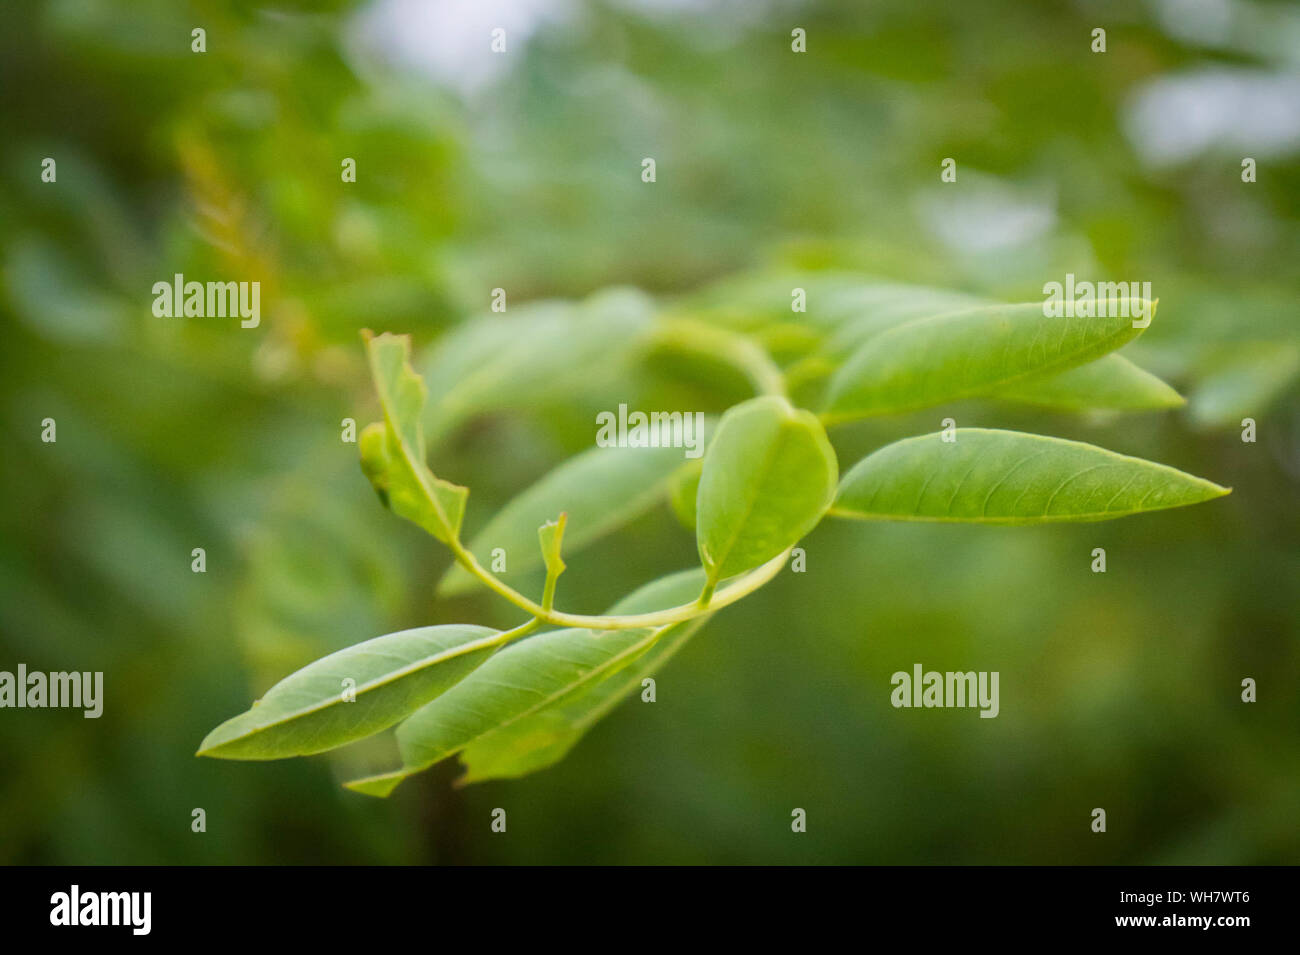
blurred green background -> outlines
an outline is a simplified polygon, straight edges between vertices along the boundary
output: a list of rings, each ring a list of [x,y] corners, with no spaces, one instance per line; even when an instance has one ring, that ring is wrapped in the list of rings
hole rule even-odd
[[[250,3],[65,0],[7,5],[0,45],[4,186],[1,196],[0,669],[104,670],[107,702],[99,721],[72,710],[0,710],[0,860],[8,863],[845,862],[916,863],[1300,863],[1300,804],[1300,400],[1300,6],[1242,0],[962,3],[675,0]],[[511,307],[629,284],[669,301],[736,273],[843,270],[1023,302],[1065,277],[1152,281],[1161,313],[1130,355],[1188,395],[1188,407],[1168,414],[1068,416],[973,402],[833,433],[844,467],[886,440],[937,429],[939,418],[1067,436],[1181,467],[1236,489],[1217,503],[1097,525],[1016,528],[826,523],[805,542],[809,565],[716,617],[659,675],[657,704],[624,703],[556,767],[522,780],[456,788],[449,763],[377,801],[341,790],[339,781],[386,754],[384,739],[326,756],[262,764],[196,760],[198,740],[288,672],[326,652],[392,630],[433,622],[518,623],[499,600],[433,598],[446,551],[378,506],[339,423],[376,417],[357,331],[411,332],[419,348],[487,309],[491,288],[505,287]],[[467,531],[564,457],[591,445],[595,410],[639,400],[717,412],[726,402],[641,366],[581,393],[491,410],[459,427],[434,453],[437,472],[472,488]],[[570,560],[560,599],[569,610],[597,612],[645,580],[695,563],[694,543],[663,507]],[[926,668],[1001,671],[1001,716],[891,708],[889,675],[920,661]],[[262,282],[262,324],[153,317],[151,285],[174,275]],[[505,27],[508,53],[489,53],[489,30]],[[490,834],[489,813],[506,807],[509,833]],[[942,158],[957,158],[958,183],[939,183]],[[1259,703],[1240,702],[1242,678],[1258,680]],[[207,549],[207,574],[190,572],[191,548]],[[792,808],[807,809],[808,833],[790,833]],[[1108,574],[1088,570],[1096,546],[1108,550]],[[657,159],[658,182],[640,182],[643,156]],[[1108,833],[1088,829],[1095,806],[1107,808]],[[1107,28],[1107,53],[1090,52],[1092,28]],[[1244,416],[1258,420],[1258,443],[1240,441]],[[342,158],[357,159],[358,182],[340,182]],[[806,29],[808,53],[790,52],[792,28]],[[44,417],[57,419],[57,444],[39,440]],[[57,184],[39,179],[45,156],[57,158]],[[192,28],[207,30],[207,53],[190,52]],[[1258,161],[1258,182],[1240,181],[1245,156]],[[207,811],[207,833],[190,831],[193,808]]]

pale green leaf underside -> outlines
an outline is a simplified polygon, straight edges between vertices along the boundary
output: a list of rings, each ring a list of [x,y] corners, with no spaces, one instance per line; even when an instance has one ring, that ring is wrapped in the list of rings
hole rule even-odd
[[[483,561],[498,547],[506,551],[508,575],[533,570],[543,564],[537,544],[537,528],[563,511],[569,514],[563,543],[569,556],[650,509],[666,495],[670,476],[687,462],[682,448],[594,447],[564,462],[502,508],[470,542],[468,548]],[[482,584],[457,564],[452,566],[439,585],[438,593],[445,596],[468,592]]]
[[[386,796],[404,778],[456,753],[479,738],[558,701],[586,685],[611,674],[649,648],[655,636],[652,630],[635,630],[598,632],[571,628],[537,634],[505,648],[459,684],[411,716],[396,732],[402,766],[399,770],[347,783],[348,788],[371,795]]]
[[[809,412],[795,409],[785,399],[766,395],[735,406],[724,415],[705,458],[697,496],[697,543],[702,563],[711,582],[750,569],[774,557],[793,544],[817,524],[834,497],[838,472],[835,454],[819,421]]]
[[[466,419],[483,412],[528,405],[569,392],[590,382],[595,375],[616,376],[621,363],[632,355],[650,324],[654,305],[642,292],[616,288],[599,293],[581,302],[541,302],[512,307],[507,313],[483,316],[463,324],[447,334],[420,365],[431,390],[431,401],[425,413],[425,425],[431,439],[436,441]]]
[[[1069,440],[1008,431],[957,428],[955,443],[944,442],[940,433],[911,438],[888,445],[864,459],[845,475],[831,515],[865,519],[1017,524],[1096,521],[1197,503],[1229,493],[1228,489],[1169,467]]]
[[[823,305],[832,293],[882,284],[876,280],[849,273],[792,271],[774,273],[763,271],[730,277],[688,297],[675,306],[675,312],[742,331],[755,332],[774,323],[793,319],[818,330],[829,322],[823,318]],[[808,311],[797,313],[792,310],[794,288],[803,288]]]
[[[982,395],[1018,382],[1085,364],[1107,354],[1140,334],[1130,317],[1120,314],[1110,317],[1046,317],[1041,303],[984,307],[905,322],[870,338],[831,376],[824,419],[832,421],[919,409],[949,400]]]
[[[778,322],[796,321],[816,336],[830,334],[825,348],[838,353],[859,343],[864,337],[905,320],[990,303],[970,295],[932,287],[887,281],[855,273],[820,271],[793,271],[785,273],[758,273],[729,278],[680,303],[679,310],[709,321],[756,333]],[[793,293],[796,288],[804,291],[804,311],[793,312]]]
[[[396,730],[403,765],[397,770],[348,782],[346,787],[368,795],[386,797],[402,780],[462,750],[470,774],[467,781],[502,776],[515,776],[539,769],[563,757],[586,729],[624,697],[653,668],[662,663],[701,625],[706,616],[658,630],[595,632],[584,629],[556,630],[530,637],[507,647],[454,688],[412,716]],[[611,608],[610,613],[633,614],[675,605],[699,593],[704,573],[697,569],[669,576],[645,586]]]
[[[398,722],[458,682],[491,655],[498,631],[473,625],[444,625],[408,630],[373,638],[315,661],[276,684],[251,709],[219,725],[204,739],[198,754],[231,759],[262,760],[318,753],[376,733]],[[344,696],[350,679],[353,701]]]
[[[657,672],[710,617],[706,615],[662,629],[649,648],[635,655],[628,665],[533,712],[480,737],[465,748],[459,756],[467,769],[460,782],[469,783],[495,778],[517,778],[560,761],[595,723],[640,687],[644,678]],[[644,586],[609,609],[609,614],[637,614],[689,602],[704,586],[704,574],[700,568],[671,575]]]

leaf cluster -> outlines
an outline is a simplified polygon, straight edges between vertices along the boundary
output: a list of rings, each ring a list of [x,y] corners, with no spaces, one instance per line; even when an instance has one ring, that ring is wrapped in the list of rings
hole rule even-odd
[[[319,660],[276,683],[254,707],[216,727],[203,742],[199,755],[256,761],[322,752],[395,726],[400,766],[345,785],[359,792],[386,797],[404,778],[456,754],[467,767],[466,781],[520,776],[554,763],[719,610],[757,590],[782,570],[793,548],[825,518],[1013,524],[1095,521],[1202,502],[1228,493],[1227,489],[1161,464],[1056,437],[993,429],[952,427],[886,444],[842,474],[827,427],[974,398],[1071,410],[1152,411],[1182,404],[1174,389],[1115,352],[1144,331],[1128,317],[1050,318],[1039,304],[996,304],[941,290],[872,282],[850,276],[823,276],[807,291],[820,307],[798,314],[776,305],[772,284],[729,287],[659,308],[641,294],[619,289],[576,304],[548,303],[466,326],[446,337],[423,362],[436,396],[412,366],[408,337],[366,334],[366,352],[383,416],[360,435],[361,465],[384,505],[448,547],[455,562],[438,589],[447,596],[484,587],[520,608],[526,619],[508,631],[458,623],[377,636]],[[429,467],[426,431],[443,436],[460,422],[542,391],[560,396],[594,364],[617,368],[662,353],[703,355],[735,369],[757,392],[709,423],[710,440],[702,460],[687,460],[679,448],[594,447],[573,457],[517,496],[465,544],[460,532],[469,490],[438,477]],[[556,610],[558,583],[573,553],[665,500],[696,536],[700,565],[647,584],[598,616]],[[504,547],[518,567],[545,568],[544,590],[536,600],[503,581],[475,555]]]

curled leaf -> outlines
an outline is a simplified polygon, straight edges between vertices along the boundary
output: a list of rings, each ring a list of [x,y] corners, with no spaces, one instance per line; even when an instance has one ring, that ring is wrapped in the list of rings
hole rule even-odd
[[[384,413],[384,421],[374,423],[363,429],[359,443],[362,468],[384,503],[395,513],[419,525],[440,541],[447,543],[458,537],[468,493],[467,489],[436,477],[426,466],[421,418],[426,394],[423,382],[409,364],[410,337],[386,334],[367,337],[367,348],[372,374]]]
[[[548,521],[537,530],[541,549],[548,576],[557,577],[567,568],[561,556],[561,548],[565,526],[567,522],[567,513],[562,512],[555,521]]]

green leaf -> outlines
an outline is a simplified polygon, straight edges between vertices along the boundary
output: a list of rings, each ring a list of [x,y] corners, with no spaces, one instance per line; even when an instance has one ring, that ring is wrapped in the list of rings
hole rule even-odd
[[[885,283],[878,283],[840,291],[831,296],[827,305],[834,322],[833,330],[821,348],[823,354],[840,359],[852,354],[866,341],[884,331],[911,321],[988,306],[993,303],[966,294],[920,286]]]
[[[415,714],[396,730],[403,765],[397,770],[348,782],[348,789],[384,798],[405,778],[463,750],[469,773],[466,781],[524,774],[559,760],[595,722],[678,649],[711,615],[706,615],[661,629],[596,632],[584,629],[565,629],[539,634],[506,647],[462,683]],[[611,613],[628,614],[652,611],[687,601],[698,593],[705,576],[696,569],[668,576],[643,587],[611,608]]]
[[[987,307],[910,321],[869,338],[833,376],[829,384],[825,420],[833,421],[919,409],[949,400],[985,394],[1028,378],[1066,369],[1100,358],[1141,333],[1123,313],[1112,317],[1046,317],[1041,303]]]
[[[1216,349],[1210,369],[1199,374],[1190,401],[1191,418],[1198,427],[1237,426],[1244,417],[1261,418],[1300,375],[1300,348],[1295,343],[1274,341],[1236,343]]]
[[[549,612],[553,607],[558,577],[562,574],[566,567],[561,555],[562,542],[567,519],[567,513],[562,512],[557,520],[545,523],[538,530],[539,541],[542,555],[546,569],[546,577],[542,602],[543,610]]]
[[[697,459],[687,463],[675,471],[669,479],[669,501],[674,514],[683,527],[692,532],[696,531],[696,512],[698,491],[703,465],[702,459]]]
[[[955,430],[956,442],[944,442],[940,433],[907,439],[885,446],[860,462],[845,476],[831,514],[842,517],[879,520],[941,521],[1004,524],[1098,521],[1144,512],[1193,504],[1229,493],[1229,489],[1163,465],[1077,442],[1016,432],[973,428]]]
[[[757,346],[775,359],[782,362],[792,361],[805,355],[820,345],[822,340],[822,334],[817,330],[805,324],[794,321],[773,323],[753,332],[750,336]]]
[[[444,543],[457,539],[469,490],[433,476],[426,464],[421,419],[426,393],[423,381],[412,370],[409,361],[410,337],[385,334],[367,338],[367,348],[372,374],[385,416],[384,422],[371,424],[364,429],[359,441],[362,468],[382,500],[394,513],[415,523]]]
[[[349,782],[347,787],[370,795],[387,796],[403,779],[455,753],[482,736],[565,698],[569,694],[616,672],[650,647],[656,632],[646,629],[598,632],[583,628],[556,630],[538,634],[507,646],[464,680],[407,719],[395,732],[403,767],[395,771]]]
[[[595,447],[568,460],[504,506],[470,542],[468,548],[481,557],[500,547],[506,551],[510,575],[535,569],[543,563],[536,544],[537,527],[561,511],[567,512],[566,546],[570,555],[652,508],[667,492],[669,478],[686,460],[682,448]],[[444,596],[460,594],[480,586],[480,582],[458,565],[453,565],[439,584],[438,593]]]
[[[1181,395],[1161,379],[1139,367],[1121,355],[1111,354],[1089,363],[1048,377],[1028,379],[995,389],[992,397],[1061,410],[1074,411],[1095,409],[1129,411],[1168,409],[1182,406],[1185,402]]]
[[[506,313],[473,318],[446,335],[420,365],[431,388],[431,400],[424,421],[429,435],[438,440],[468,418],[491,410],[532,406],[590,385],[594,377],[615,378],[640,345],[643,335],[650,327],[654,309],[651,299],[632,289],[612,289],[580,302],[542,302],[513,307]]]
[[[476,739],[460,753],[467,772],[459,782],[466,784],[494,778],[515,778],[556,763],[563,758],[592,726],[640,687],[645,678],[657,672],[711,616],[706,615],[662,629],[652,644],[621,669]],[[687,603],[700,593],[705,578],[702,569],[683,571],[647,584],[609,609],[607,614],[638,614]]]
[[[784,393],[784,383],[781,371],[772,358],[757,342],[754,337],[692,319],[675,318],[660,321],[647,343],[647,355],[662,350],[688,356],[701,356],[711,363],[717,363],[742,373],[758,393]]]
[[[492,655],[498,630],[470,625],[444,625],[407,630],[374,638],[319,659],[276,684],[249,710],[217,726],[202,742],[198,755],[232,759],[263,760],[318,753],[373,734],[395,724],[461,680]]]
[[[564,532],[567,521],[567,513],[562,512],[556,520],[546,522],[538,528],[538,535],[543,560],[548,576],[558,577],[567,567],[561,556],[561,550]]]
[[[790,547],[817,524],[834,498],[837,475],[836,455],[818,419],[808,411],[796,410],[786,399],[768,395],[736,405],[724,415],[705,457],[697,498],[697,544],[709,584],[765,562]]]
[[[827,324],[821,318],[824,304],[836,293],[878,284],[873,280],[857,274],[813,271],[759,271],[728,277],[689,296],[675,306],[672,311],[740,331],[755,332],[771,324],[797,318],[815,326]],[[807,312],[793,312],[793,291],[796,287],[805,290]]]

